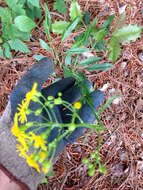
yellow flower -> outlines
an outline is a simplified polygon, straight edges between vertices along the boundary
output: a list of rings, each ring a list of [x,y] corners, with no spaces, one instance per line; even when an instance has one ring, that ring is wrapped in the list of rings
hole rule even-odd
[[[78,101],[74,103],[74,108],[76,109],[80,109],[82,106],[81,102]]]
[[[29,155],[31,156],[26,156],[26,160],[29,166],[30,166],[34,168],[39,172],[40,172],[39,166],[33,159],[33,154]]]
[[[46,153],[44,152],[39,152],[40,158],[45,159],[46,157]]]
[[[30,102],[32,98],[36,93],[37,83],[34,83],[32,90],[26,94],[26,98],[22,100],[22,104],[21,105],[19,104],[18,103],[19,107],[20,108],[16,108],[19,110],[18,116],[20,116],[19,119],[19,121],[22,123],[27,122],[26,110],[28,109]]]
[[[11,129],[11,131],[14,136],[18,136],[20,132],[19,128],[18,127],[18,114],[16,113],[14,117],[14,124]]]
[[[26,142],[28,141],[26,140],[28,139],[24,138],[24,134],[22,132],[21,135],[20,134],[16,140],[21,143],[21,144],[26,152],[27,151],[29,150],[29,149]]]
[[[17,144],[16,147],[17,148],[16,152],[20,152],[19,156],[26,158],[27,155],[26,154],[24,147],[20,146],[22,145]]]
[[[46,141],[42,139],[42,137],[41,136],[37,136],[33,133],[31,131],[30,135],[31,133],[32,139],[36,142],[34,144],[35,148],[37,148],[41,147],[43,151],[44,149],[46,152],[47,148],[45,144],[46,144]]]

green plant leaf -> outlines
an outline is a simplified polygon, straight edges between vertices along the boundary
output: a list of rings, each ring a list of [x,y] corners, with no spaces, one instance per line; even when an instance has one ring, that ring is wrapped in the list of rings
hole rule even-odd
[[[71,22],[63,34],[61,40],[62,43],[70,34],[76,27],[79,21],[79,17],[78,17],[73,21]]]
[[[66,13],[66,5],[64,1],[62,0],[56,0],[56,2],[54,4],[54,10],[56,10],[61,13],[65,15]]]
[[[89,51],[89,49],[87,48],[72,48],[67,52],[70,54],[79,54]]]
[[[96,62],[101,60],[103,58],[101,57],[94,57],[93,55],[93,57],[86,59],[83,60],[78,63],[79,66],[84,66],[90,64],[92,64]]]
[[[106,50],[107,49],[106,46],[107,41],[106,40],[102,40],[101,42],[96,43],[95,47],[92,47],[96,50],[103,50],[101,49]]]
[[[128,42],[129,43],[131,41],[135,41],[139,36],[140,38],[141,31],[142,33],[142,28],[136,25],[129,25],[127,26],[126,26],[116,31],[113,35],[114,37],[118,39],[119,43],[120,43],[124,44]]]
[[[19,16],[14,19],[15,26],[21,31],[24,32],[30,32],[35,26],[36,28],[36,24],[32,21],[33,20],[28,17],[23,15],[21,16]]]
[[[111,62],[115,62],[119,57],[121,53],[121,49],[120,44],[116,38],[114,37],[112,37],[109,42],[108,47],[108,58]]]
[[[92,32],[92,30],[94,26],[98,19],[96,18],[90,23],[92,24],[89,24],[83,36],[78,40],[76,42],[72,47],[73,48],[77,48],[82,46],[88,42],[86,41],[88,41],[90,36]]]
[[[6,2],[8,5],[12,10],[13,11],[12,14],[14,17],[17,16],[22,15],[26,15],[26,11],[22,8],[24,6],[17,1],[19,0],[6,0]]]
[[[47,3],[44,3],[45,13],[45,19],[43,23],[44,27],[44,29],[49,39],[50,34],[51,20],[51,16],[48,8],[46,4]]]
[[[19,32],[15,25],[13,24],[5,24],[4,26],[3,24],[2,31],[2,37],[4,40],[11,39],[15,39],[17,36],[18,38]]]
[[[40,44],[42,47],[48,51],[51,51],[51,49],[45,41],[41,39],[39,39]]]
[[[66,29],[70,23],[65,21],[54,21],[56,22],[52,24],[52,30],[54,33],[63,34],[63,33]]]
[[[71,21],[72,21],[76,18],[79,17],[81,21],[82,15],[80,8],[80,7],[77,1],[72,1],[70,8],[70,13],[69,13]]]
[[[0,46],[0,58],[4,56],[4,53],[2,48]]]
[[[9,45],[6,43],[4,43],[3,46],[4,50],[4,54],[7,58],[12,59],[12,53],[11,53]]]
[[[0,16],[2,23],[12,23],[12,17],[11,10],[8,8],[6,8],[0,7]]]
[[[69,54],[67,54],[65,58],[65,66],[71,65],[71,55]]]
[[[30,40],[30,33],[27,33],[19,31],[15,25],[13,24],[5,24],[4,26],[3,24],[2,33],[2,38],[5,40],[14,39],[19,38],[25,40]]]
[[[26,0],[34,6],[38,8],[40,7],[39,2],[39,0]]]
[[[102,63],[98,64],[90,65],[86,68],[86,70],[91,71],[97,71],[101,70],[101,71],[109,69],[113,67],[113,64],[107,63]]]
[[[13,40],[9,40],[8,42],[11,48],[12,49],[16,51],[16,52],[19,51],[23,53],[29,53],[30,51],[24,42],[23,43],[20,39],[17,39]]]
[[[64,67],[63,70],[64,78],[70,77],[74,77],[73,76],[71,69]]]
[[[39,55],[33,55],[32,57],[39,61],[40,60],[45,57],[47,56]]]
[[[84,24],[87,24],[85,25],[89,24],[91,16],[89,12],[87,10],[84,14],[83,19]]]
[[[109,16],[104,22],[102,26],[102,28],[106,28],[110,27],[111,24],[115,16],[115,14],[114,14],[110,16]]]
[[[105,38],[107,30],[106,28],[103,28],[99,30],[95,35],[96,41],[99,42],[100,42]]]
[[[98,19],[97,18],[93,18],[95,19],[90,23],[92,24],[89,24],[86,31],[85,32],[84,40],[85,40],[86,42],[89,37],[91,33],[94,26]]]

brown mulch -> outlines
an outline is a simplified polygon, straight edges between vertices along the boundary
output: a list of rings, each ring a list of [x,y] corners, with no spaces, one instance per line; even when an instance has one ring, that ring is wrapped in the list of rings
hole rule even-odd
[[[87,77],[93,82],[95,90],[97,88],[101,89],[106,83],[108,88],[104,91],[105,97],[105,101],[110,97],[120,93],[119,102],[113,103],[106,109],[102,115],[102,120],[105,127],[110,130],[102,132],[102,141],[101,154],[102,162],[108,171],[106,175],[102,175],[97,170],[93,177],[89,177],[87,173],[87,167],[81,163],[82,157],[88,157],[90,153],[96,149],[98,140],[98,137],[96,133],[92,133],[88,136],[86,144],[83,140],[86,134],[82,137],[78,139],[76,143],[67,146],[66,151],[63,152],[54,166],[55,177],[49,177],[46,184],[39,185],[39,190],[143,190],[143,107],[143,59],[139,58],[138,53],[143,51],[143,34],[141,38],[129,44],[125,44],[122,49],[122,55],[110,70],[98,73],[94,72],[86,72]],[[38,21],[41,31],[35,30],[32,33],[33,42],[27,43],[32,52],[32,54],[25,55],[13,52],[14,60],[9,60],[5,58],[0,59],[0,114],[2,114],[8,100],[8,98],[14,86],[20,78],[36,60],[31,56],[38,54],[48,56],[52,58],[51,54],[40,47],[40,46],[36,39],[41,38],[47,41],[42,25],[42,20]],[[107,0],[79,0],[83,12],[89,11],[93,17],[97,16],[99,19],[98,24],[102,23],[108,16],[114,13],[118,16],[120,9],[124,6],[126,6],[127,24],[137,24],[141,26],[143,25],[143,4],[141,0],[121,0],[117,1]],[[72,44],[72,37],[64,43],[61,52]],[[54,34],[52,36],[54,45],[58,47],[59,37]],[[50,8],[52,11],[52,3]],[[51,18],[55,19],[54,16]]]

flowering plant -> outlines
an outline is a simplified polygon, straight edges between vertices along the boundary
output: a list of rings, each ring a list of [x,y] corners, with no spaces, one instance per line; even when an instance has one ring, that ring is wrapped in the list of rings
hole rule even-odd
[[[16,136],[17,144],[16,148],[19,153],[19,156],[25,158],[28,164],[39,172],[48,173],[52,165],[52,162],[55,156],[57,147],[61,140],[70,136],[75,129],[81,127],[87,127],[92,129],[98,132],[105,129],[103,126],[83,122],[83,119],[79,115],[79,111],[82,106],[82,100],[74,102],[74,105],[62,99],[62,93],[58,92],[58,97],[56,98],[52,96],[44,97],[41,92],[36,91],[37,83],[34,83],[32,90],[26,94],[26,97],[22,101],[22,102],[17,109],[18,111],[14,117],[14,124],[12,128],[12,135]],[[68,109],[72,113],[71,118],[71,123],[60,123],[58,120],[54,110],[56,106],[63,106],[63,109]],[[48,115],[48,119],[44,117],[44,124],[37,121],[28,121],[28,116],[32,114],[38,117],[43,117],[42,113],[44,109]],[[94,159],[99,166],[99,170],[105,174],[105,168],[100,164],[99,148],[96,152],[91,155],[92,159]],[[90,165],[89,166],[89,175],[93,175],[94,171],[95,163],[94,165],[87,159],[83,159],[83,163]],[[49,142],[48,138],[52,130],[56,129],[54,128],[58,128],[58,134],[56,138]],[[29,106],[32,101],[41,105],[40,109],[34,110],[30,109]],[[43,130],[40,129],[45,129]]]

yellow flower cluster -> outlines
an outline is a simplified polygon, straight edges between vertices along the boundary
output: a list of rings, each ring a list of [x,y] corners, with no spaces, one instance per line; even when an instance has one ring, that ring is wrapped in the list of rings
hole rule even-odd
[[[18,103],[19,107],[20,108],[16,108],[19,110],[18,116],[20,116],[19,121],[22,123],[27,122],[26,111],[28,109],[30,102],[32,98],[36,93],[37,83],[34,83],[32,90],[26,94],[26,97],[23,101],[22,99],[22,104],[21,105],[19,104]]]
[[[20,107],[18,108],[19,112],[15,114],[14,119],[14,124],[11,130],[12,134],[17,137],[16,141],[17,140],[19,144],[16,145],[17,152],[20,152],[19,155],[20,156],[26,159],[26,160],[29,165],[30,166],[34,168],[39,172],[40,172],[40,166],[37,162],[37,160],[39,160],[42,162],[40,163],[44,162],[44,166],[43,164],[42,171],[47,172],[47,166],[49,169],[49,162],[46,166],[44,161],[47,156],[48,158],[49,152],[47,151],[46,142],[41,136],[37,135],[36,136],[33,132],[25,133],[25,130],[19,126],[18,125],[18,121],[23,124],[25,122],[27,122],[26,111],[27,110],[31,100],[36,94],[37,83],[34,83],[32,90],[26,94],[26,98],[23,100],[21,105],[19,104]],[[34,145],[34,150],[36,150],[40,151],[35,154],[31,153],[33,154],[28,155],[29,147],[31,146]]]

